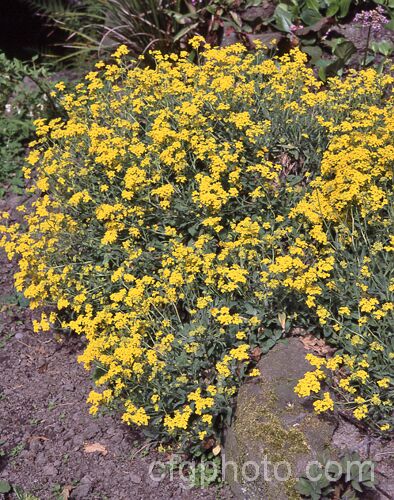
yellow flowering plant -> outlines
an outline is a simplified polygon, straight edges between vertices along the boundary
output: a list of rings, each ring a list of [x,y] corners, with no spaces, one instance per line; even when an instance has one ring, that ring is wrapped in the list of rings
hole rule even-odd
[[[320,242],[320,254],[330,255],[330,266],[317,276],[313,286],[307,293],[307,302],[316,312],[317,319],[325,337],[338,348],[337,354],[345,355],[341,363],[327,362],[327,368],[335,373],[328,379],[332,388],[341,394],[340,400],[356,420],[366,421],[374,430],[386,432],[393,429],[393,403],[394,399],[393,372],[394,344],[392,335],[394,278],[393,273],[394,230],[393,189],[392,183],[394,159],[393,130],[393,111],[391,103],[389,108],[368,107],[368,112],[353,111],[353,118],[336,126],[328,125],[335,133],[321,163],[321,175],[311,182],[311,189],[290,215],[303,221],[305,232]]]
[[[37,121],[37,137],[32,146],[24,176],[32,177],[35,199],[22,224],[9,225],[4,213],[2,244],[10,258],[18,257],[19,271],[15,276],[16,287],[29,299],[31,308],[50,310],[34,323],[35,331],[48,330],[53,323],[87,337],[85,350],[78,360],[93,372],[97,389],[87,397],[94,415],[103,405],[120,411],[124,422],[139,426],[163,439],[180,438],[186,445],[217,436],[222,426],[231,419],[232,400],[242,379],[259,375],[252,352],[258,346],[266,350],[295,326],[331,325],[333,314],[353,303],[336,300],[333,276],[341,267],[335,247],[334,235],[350,253],[355,239],[363,245],[349,212],[358,210],[361,218],[372,213],[381,235],[389,230],[382,222],[389,205],[388,167],[394,154],[388,143],[393,136],[393,77],[370,70],[350,73],[346,79],[333,78],[324,89],[306,63],[306,56],[296,49],[281,57],[268,58],[262,48],[250,53],[240,44],[213,49],[198,36],[190,43],[199,53],[198,65],[191,62],[186,51],[167,55],[154,51],[155,67],[128,66],[126,49],[117,49],[114,64],[100,63],[68,94],[59,86],[59,97],[68,114],[67,120]],[[356,163],[362,149],[357,141],[371,141],[363,147],[374,151],[377,171],[367,161]],[[348,331],[333,331],[332,337],[339,347],[346,349]],[[326,394],[316,411],[331,409],[331,401]],[[379,303],[367,302],[373,313],[387,303],[379,295]],[[354,170],[347,170],[353,146]],[[358,184],[351,196],[353,177]],[[388,244],[383,238],[383,252]]]

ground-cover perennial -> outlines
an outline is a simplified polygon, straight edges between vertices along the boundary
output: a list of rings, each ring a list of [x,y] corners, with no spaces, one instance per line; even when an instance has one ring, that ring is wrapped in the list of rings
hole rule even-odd
[[[127,49],[121,46],[114,55],[114,64],[101,63],[69,94],[58,84],[68,120],[37,121],[37,139],[27,160],[35,170],[33,191],[38,198],[23,224],[8,224],[4,213],[2,245],[10,257],[18,256],[20,270],[15,277],[16,286],[30,301],[31,308],[47,308],[34,330],[47,330],[55,322],[87,337],[86,349],[80,359],[87,369],[95,368],[96,389],[88,397],[93,415],[102,406],[120,410],[124,422],[149,428],[163,438],[176,437],[188,442],[206,441],[231,414],[231,401],[242,379],[260,375],[255,366],[259,347],[269,346],[296,327],[315,328],[339,349],[334,359],[308,358],[316,368],[295,388],[300,396],[317,395],[326,378],[357,418],[369,420],[376,429],[390,430],[392,379],[390,370],[394,349],[390,333],[393,305],[392,253],[394,249],[392,172],[394,161],[394,137],[393,78],[370,69],[331,79],[324,88],[306,65],[306,56],[297,50],[278,58],[266,58],[263,48],[250,54],[239,44],[224,48],[212,48],[196,37],[191,44],[200,49],[199,64],[190,63],[187,53],[164,55],[155,52],[156,67],[127,66]],[[318,412],[333,409],[332,394],[327,390],[314,404]],[[31,177],[31,166],[24,171],[27,178]]]

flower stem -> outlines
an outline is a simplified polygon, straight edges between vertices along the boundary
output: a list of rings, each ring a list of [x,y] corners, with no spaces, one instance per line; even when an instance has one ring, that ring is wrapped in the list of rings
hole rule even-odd
[[[364,54],[363,62],[362,67],[365,68],[366,64],[367,57],[368,53],[370,40],[371,30],[372,25],[370,23],[368,30],[367,38],[366,43]]]

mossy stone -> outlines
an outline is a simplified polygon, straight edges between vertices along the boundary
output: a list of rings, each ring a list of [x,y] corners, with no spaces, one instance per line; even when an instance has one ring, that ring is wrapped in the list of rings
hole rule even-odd
[[[294,500],[300,498],[294,487],[298,477],[305,472],[308,462],[316,460],[317,456],[330,446],[336,425],[334,421],[314,414],[309,401],[305,402],[298,398],[294,391],[294,387],[310,366],[305,360],[306,352],[298,339],[291,339],[286,343],[280,343],[259,361],[258,367],[262,375],[260,379],[242,386],[238,395],[234,422],[226,434],[224,460],[225,478],[229,483],[236,498],[251,500]]]

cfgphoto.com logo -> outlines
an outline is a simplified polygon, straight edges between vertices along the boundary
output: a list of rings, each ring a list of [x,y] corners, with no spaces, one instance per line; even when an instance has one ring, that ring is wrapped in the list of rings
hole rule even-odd
[[[214,482],[221,477],[225,479],[231,477],[233,481],[243,484],[257,481],[274,482],[285,482],[298,474],[292,470],[292,464],[285,460],[278,462],[271,462],[266,455],[260,462],[252,461],[246,461],[240,465],[233,461],[228,461],[223,456],[221,460],[205,460],[198,462],[183,460],[175,454],[171,460],[164,462],[158,460],[150,463],[148,473],[151,480],[156,482],[167,481],[178,481],[183,489],[190,489],[195,485],[206,486]],[[361,481],[365,472],[369,470],[371,481],[374,482],[374,461],[349,460],[345,464],[341,461],[329,460],[323,465],[316,460],[308,462],[302,475],[312,482],[318,482],[325,478],[331,482],[338,480],[343,476]]]

